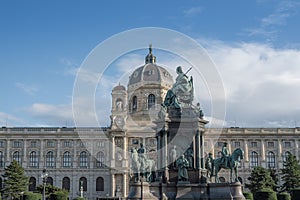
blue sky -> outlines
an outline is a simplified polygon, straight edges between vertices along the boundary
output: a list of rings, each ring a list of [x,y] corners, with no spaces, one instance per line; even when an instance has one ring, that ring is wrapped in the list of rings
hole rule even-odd
[[[268,126],[281,127],[300,126],[300,109],[298,104],[300,97],[297,90],[300,86],[300,59],[300,32],[299,28],[300,14],[300,2],[287,0],[227,1],[89,1],[29,1],[0,1],[0,62],[1,72],[0,125],[13,126],[74,126],[72,115],[72,95],[76,72],[86,57],[97,45],[113,35],[130,29],[144,27],[161,27],[178,31],[196,40],[207,49],[208,53],[217,65],[223,80],[227,98],[227,107],[226,126]],[[123,59],[123,65],[130,62],[143,64],[143,60],[137,56],[135,60]],[[102,124],[106,126],[109,122],[109,110],[100,114],[108,119]],[[106,97],[107,101],[104,105],[110,105],[110,99]],[[112,87],[114,83],[105,85],[108,89]],[[145,41],[145,50],[148,45],[151,41]]]

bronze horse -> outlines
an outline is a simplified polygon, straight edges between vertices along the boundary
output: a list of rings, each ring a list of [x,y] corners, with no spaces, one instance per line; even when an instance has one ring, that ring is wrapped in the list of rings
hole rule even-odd
[[[229,156],[229,165],[227,168],[223,160],[224,159],[220,158],[214,159],[210,166],[211,166],[211,169],[207,169],[210,171],[210,178],[211,180],[212,176],[215,176],[215,182],[218,183],[220,182],[218,174],[221,169],[221,168],[226,169],[230,169],[230,181],[233,182],[233,178],[232,174],[234,169],[235,177],[234,182],[240,181],[238,179],[238,174],[237,170],[238,166],[240,160],[244,158],[244,152],[242,148],[238,148],[234,150],[231,156]]]

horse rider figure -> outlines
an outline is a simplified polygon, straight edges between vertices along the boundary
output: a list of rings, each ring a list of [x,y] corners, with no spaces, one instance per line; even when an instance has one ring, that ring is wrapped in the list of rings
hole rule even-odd
[[[221,152],[222,156],[221,160],[223,164],[224,162],[225,168],[229,168],[230,167],[229,160],[230,156],[230,152],[227,146],[228,143],[226,142],[224,142],[222,147],[222,151]]]
[[[140,147],[137,151],[139,158],[140,166],[142,175],[144,173],[143,170],[145,169],[147,160],[146,154],[146,150],[143,144],[141,143],[140,142]]]

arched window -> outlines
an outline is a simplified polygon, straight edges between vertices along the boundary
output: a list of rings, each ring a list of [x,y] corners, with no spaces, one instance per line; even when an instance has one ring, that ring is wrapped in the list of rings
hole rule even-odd
[[[34,151],[32,151],[29,155],[29,166],[34,168],[38,168],[38,156],[36,152]]]
[[[21,157],[19,151],[17,151],[13,153],[13,160],[17,161],[19,165],[20,163],[21,165]]]
[[[4,155],[2,151],[0,151],[0,168],[3,168],[4,166]]]
[[[98,177],[96,180],[96,191],[104,191],[104,179],[102,177]]]
[[[51,151],[49,151],[46,155],[46,167],[49,168],[54,168],[55,166],[55,160],[54,153]]]
[[[64,153],[63,156],[63,167],[72,167],[72,160],[70,152],[69,153],[68,151]]]
[[[99,168],[104,168],[105,166],[105,158],[104,153],[100,151],[100,152],[97,153],[96,158],[96,167]]]
[[[291,153],[289,151],[285,151],[287,152],[284,152],[283,157],[283,162],[287,162],[286,161],[288,157]]]
[[[137,110],[137,98],[135,95],[132,100],[132,110],[133,112]]]
[[[53,178],[49,176],[48,175],[46,182],[48,184],[52,185],[53,187]]]
[[[88,166],[88,155],[86,151],[84,151],[80,153],[79,159],[79,163],[80,167],[85,168],[89,167]]]
[[[152,109],[150,108],[155,105],[155,95],[151,94],[149,94],[148,99],[148,109]]]
[[[269,150],[267,157],[267,164],[268,168],[275,168],[275,156],[274,152],[270,151]]]
[[[62,189],[64,189],[68,191],[70,191],[70,178],[66,177],[65,176],[62,180]]]
[[[252,151],[250,155],[250,167],[253,168],[258,166],[258,153],[254,151]]]
[[[118,111],[122,111],[123,109],[123,101],[121,99],[117,99],[116,102],[116,110]]]
[[[83,191],[87,191],[87,179],[85,177],[81,177],[79,180],[79,192],[82,185],[83,188]]]
[[[29,182],[29,186],[28,190],[31,191],[36,191],[36,178],[34,177],[30,177]]]

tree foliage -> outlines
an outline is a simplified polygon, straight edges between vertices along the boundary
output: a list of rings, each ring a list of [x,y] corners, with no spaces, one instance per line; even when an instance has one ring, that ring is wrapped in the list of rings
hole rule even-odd
[[[290,190],[300,187],[300,167],[299,162],[293,154],[289,154],[286,160],[283,164],[283,169],[281,169],[282,175],[282,179],[283,183],[280,190],[290,192],[292,191]]]
[[[278,183],[279,181],[279,177],[277,172],[276,174],[276,169],[269,169],[270,175],[272,178],[274,182],[274,185],[272,189],[276,192],[277,192],[280,187]]]
[[[57,187],[50,184],[46,184],[45,189],[45,193],[46,197],[50,197],[53,194],[57,192],[69,193],[63,189]],[[37,188],[37,191],[41,193],[42,195],[43,191],[43,185],[39,185]]]
[[[250,182],[250,184],[246,184],[246,187],[249,188],[252,193],[254,193],[262,189],[268,188],[273,189],[276,185],[274,182],[274,181],[270,175],[270,171],[260,166],[258,166],[253,169],[249,178],[248,179]]]
[[[4,179],[4,186],[2,190],[3,194],[4,197],[8,197],[10,196],[14,198],[15,199],[19,199],[23,192],[27,191],[27,188],[29,184],[29,180],[27,176],[26,176],[23,168],[19,165],[17,161],[13,160],[10,165],[5,168],[5,173],[2,175]]]

